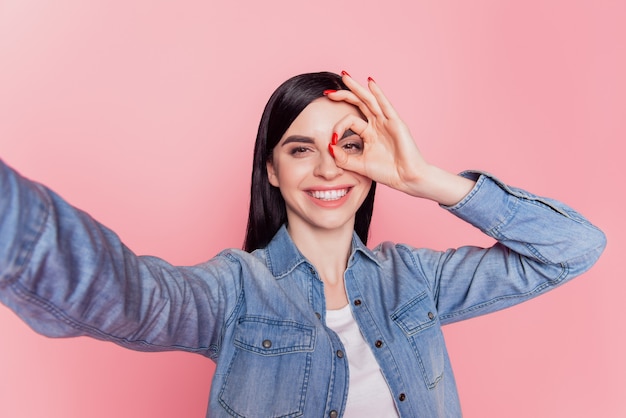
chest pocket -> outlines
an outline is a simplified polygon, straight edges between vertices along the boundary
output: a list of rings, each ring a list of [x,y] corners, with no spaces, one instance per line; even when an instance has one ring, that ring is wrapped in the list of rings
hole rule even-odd
[[[219,401],[232,415],[239,417],[299,417],[303,412],[311,364],[311,358],[315,345],[315,327],[290,321],[248,316],[240,318],[234,336],[235,350],[220,392]]]
[[[427,293],[423,292],[394,312],[391,316],[396,325],[400,328],[409,342],[415,354],[426,385],[429,389],[433,389],[443,377],[445,360],[444,356],[445,344],[434,306]]]

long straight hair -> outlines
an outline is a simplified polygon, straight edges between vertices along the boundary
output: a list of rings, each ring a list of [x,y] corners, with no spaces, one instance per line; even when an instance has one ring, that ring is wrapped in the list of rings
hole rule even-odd
[[[323,92],[329,89],[338,90],[347,88],[339,75],[327,72],[301,74],[290,78],[277,88],[266,105],[259,125],[254,152],[248,224],[243,250],[250,252],[267,245],[282,225],[287,222],[286,204],[279,189],[270,184],[267,171],[267,162],[271,160],[273,150],[291,124],[304,109],[313,101],[324,96]],[[361,240],[366,244],[372,215],[376,185],[373,181],[369,193],[355,216],[355,230]]]

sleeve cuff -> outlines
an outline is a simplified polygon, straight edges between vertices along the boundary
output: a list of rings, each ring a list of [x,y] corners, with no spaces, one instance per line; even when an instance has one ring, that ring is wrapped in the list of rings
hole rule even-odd
[[[464,171],[459,175],[476,181],[474,188],[459,202],[452,206],[441,206],[451,213],[478,228],[485,233],[493,237],[497,237],[497,231],[500,226],[505,225],[515,212],[517,204],[517,200],[511,193],[512,191],[500,181],[488,173],[477,171]]]

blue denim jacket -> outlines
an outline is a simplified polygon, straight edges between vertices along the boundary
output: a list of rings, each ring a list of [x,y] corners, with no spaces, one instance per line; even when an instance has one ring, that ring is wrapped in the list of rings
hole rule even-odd
[[[180,350],[202,354],[216,362],[208,413],[209,417],[341,417],[348,395],[348,363],[338,336],[325,326],[325,304],[323,284],[313,266],[302,256],[283,227],[267,247],[251,254],[235,249],[226,250],[204,264],[178,268],[154,257],[136,256],[120,242],[117,236],[85,213],[74,208],[41,185],[30,183],[0,162],[0,299],[38,332],[52,337],[86,335],[143,351]],[[441,325],[502,309],[539,295],[589,269],[605,247],[605,235],[565,205],[504,185],[486,174],[464,173],[478,182],[470,194],[454,207],[445,208],[499,241],[491,248],[464,247],[443,252],[385,242],[371,251],[355,236],[344,281],[354,317],[379,364],[402,417],[454,417],[462,415]]]

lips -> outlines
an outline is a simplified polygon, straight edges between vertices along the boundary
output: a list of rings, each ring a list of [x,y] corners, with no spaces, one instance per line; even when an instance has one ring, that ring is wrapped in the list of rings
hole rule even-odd
[[[307,192],[311,197],[324,201],[333,201],[338,200],[345,196],[349,192],[349,188],[340,188],[342,189],[322,190],[311,190]]]

